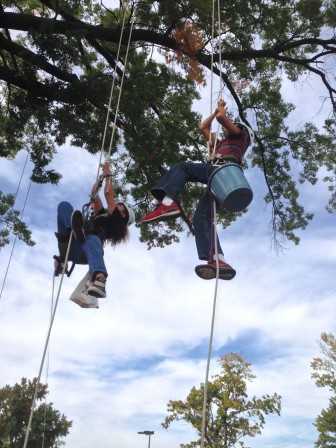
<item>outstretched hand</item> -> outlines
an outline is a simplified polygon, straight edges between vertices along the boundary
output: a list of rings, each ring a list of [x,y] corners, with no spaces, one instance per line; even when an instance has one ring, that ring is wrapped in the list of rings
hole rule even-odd
[[[109,162],[104,162],[102,165],[103,174],[105,175],[110,174],[111,174],[111,171]]]
[[[226,116],[227,109],[226,102],[222,99],[221,98],[218,102],[218,104],[216,110],[215,109],[216,116],[216,118],[218,114]]]

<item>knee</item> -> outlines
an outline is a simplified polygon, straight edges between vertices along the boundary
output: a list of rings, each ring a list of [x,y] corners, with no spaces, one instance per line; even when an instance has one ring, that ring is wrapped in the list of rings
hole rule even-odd
[[[185,170],[187,166],[187,162],[177,162],[179,163],[174,164],[171,169],[185,171]]]
[[[211,209],[203,204],[200,204],[196,209],[194,214],[193,217],[193,223],[195,227],[202,225],[211,221]]]
[[[85,246],[96,250],[100,252],[103,252],[103,247],[101,239],[96,235],[94,234],[87,234],[85,240]]]
[[[58,209],[58,211],[68,209],[73,209],[72,205],[69,202],[65,201],[61,201],[58,205],[57,211]]]

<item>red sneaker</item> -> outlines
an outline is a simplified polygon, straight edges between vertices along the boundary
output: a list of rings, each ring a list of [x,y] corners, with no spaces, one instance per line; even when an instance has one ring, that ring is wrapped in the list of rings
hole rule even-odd
[[[197,275],[201,278],[206,280],[215,279],[217,274],[216,269],[216,261],[209,262],[211,263],[196,266],[195,271]],[[237,272],[228,264],[220,260],[219,261],[219,279],[226,280],[230,280],[234,278]]]
[[[150,213],[140,219],[141,224],[142,223],[149,223],[163,220],[168,219],[173,217],[177,217],[181,215],[181,211],[178,205],[174,202],[171,205],[167,206],[161,203]]]

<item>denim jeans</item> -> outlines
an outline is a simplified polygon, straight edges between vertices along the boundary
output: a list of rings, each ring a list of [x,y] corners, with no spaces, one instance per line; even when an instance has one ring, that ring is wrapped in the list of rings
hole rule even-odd
[[[102,242],[98,236],[91,234],[87,234],[84,242],[80,243],[73,237],[69,253],[68,260],[78,264],[88,264],[91,278],[94,279],[96,272],[103,272],[107,277],[107,272],[103,256],[103,247]],[[58,233],[67,234],[71,234],[71,217],[73,210],[73,206],[68,202],[63,201],[58,205],[57,214],[57,223]]]
[[[207,163],[180,162],[172,166],[170,170],[163,175],[156,183],[152,190],[153,196],[160,201],[167,195],[177,202],[180,193],[187,182],[199,182],[207,185],[210,177],[217,167]],[[212,261],[214,253],[214,240],[213,217],[213,198],[207,188],[199,201],[193,217],[193,223],[196,244],[199,260],[205,260]],[[218,250],[218,254],[224,255],[218,239],[217,237]]]

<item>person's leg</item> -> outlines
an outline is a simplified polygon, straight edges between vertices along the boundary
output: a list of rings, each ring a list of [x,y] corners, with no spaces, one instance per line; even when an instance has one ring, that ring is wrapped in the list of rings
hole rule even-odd
[[[101,241],[99,237],[92,234],[86,235],[85,241],[82,245],[83,252],[84,252],[88,261],[89,267],[90,276],[93,283],[88,289],[88,294],[93,295],[97,297],[106,297],[106,293],[105,289],[106,279],[108,275],[105,264],[103,254],[103,246]]]
[[[197,275],[203,279],[214,279],[217,275],[217,259],[218,261],[218,275],[220,279],[226,280],[230,280],[235,276],[236,272],[231,266],[224,261],[224,255],[218,238],[217,231],[215,232],[214,225],[214,200],[207,188],[199,203],[196,210],[194,216],[193,224],[198,255],[200,260],[208,260],[207,264],[200,265],[196,266],[195,271]],[[217,243],[217,254],[215,254],[215,245],[214,234],[216,233]]]
[[[214,251],[215,253],[214,240],[213,211],[213,199],[207,188],[197,206],[193,219],[193,224],[195,236],[195,239],[199,260],[213,261]],[[224,255],[218,238],[217,238],[217,242],[218,254]]]
[[[206,184],[210,175],[214,169],[211,165],[204,163],[181,162],[181,163],[176,164],[158,180],[152,190],[153,196],[160,201],[160,204],[150,213],[140,219],[140,222],[145,223],[149,223],[158,221],[169,218],[180,216],[181,212],[178,202],[179,195],[187,182],[198,182]]]
[[[167,195],[177,202],[180,193],[187,182],[198,182],[207,184],[210,176],[214,169],[212,165],[205,163],[181,162],[172,166],[170,170],[165,173],[156,183],[151,191],[154,197],[160,201],[162,201],[165,195]]]
[[[82,245],[83,251],[85,254],[88,261],[90,274],[92,279],[94,280],[96,273],[103,273],[107,278],[107,272],[103,256],[103,247],[102,242],[97,235],[90,234],[86,236],[85,241]]]
[[[57,210],[57,225],[58,233],[68,233],[70,234],[72,229],[71,226],[71,216],[73,211],[73,207],[69,202],[63,201],[59,203]]]
[[[69,202],[63,201],[58,205],[57,212],[57,226],[58,232],[56,236],[62,247],[59,246],[61,254],[64,258],[67,248],[70,234],[72,230],[71,222],[71,218],[74,210],[72,205]],[[68,257],[68,261],[71,261],[77,264],[88,264],[87,259],[81,244],[72,237],[72,242]]]

